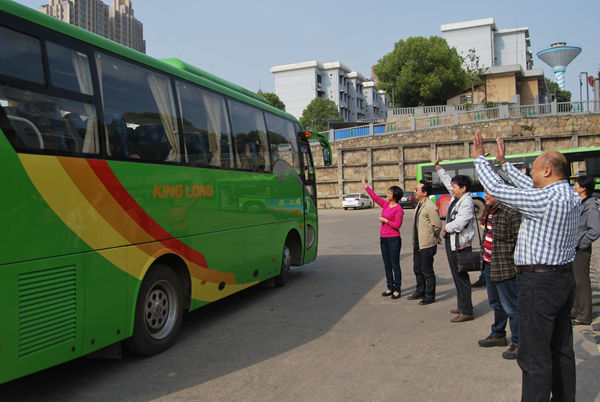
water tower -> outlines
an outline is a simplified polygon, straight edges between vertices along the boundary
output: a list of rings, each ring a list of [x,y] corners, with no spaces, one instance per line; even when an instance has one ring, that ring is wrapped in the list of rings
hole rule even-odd
[[[566,70],[566,66],[577,56],[578,56],[582,49],[580,47],[566,46],[565,42],[552,43],[550,48],[541,51],[537,53],[537,57],[553,68],[558,85],[561,90],[565,90],[565,79],[564,75]]]

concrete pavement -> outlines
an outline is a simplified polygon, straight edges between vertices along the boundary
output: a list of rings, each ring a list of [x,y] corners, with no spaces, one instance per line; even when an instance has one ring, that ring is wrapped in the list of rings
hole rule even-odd
[[[414,290],[411,237],[413,210],[407,210],[402,232],[401,266],[403,277],[403,296],[395,301],[379,296],[385,287],[378,235],[378,209],[356,211],[320,210],[319,256],[316,262],[293,270],[288,286],[273,289],[256,287],[186,315],[180,339],[172,349],[151,358],[128,356],[118,361],[82,359],[0,386],[0,400],[55,401],[221,401],[225,400],[268,401],[515,401],[520,399],[521,372],[516,362],[503,359],[501,354],[505,347],[481,348],[476,342],[489,334],[492,317],[484,289],[473,289],[474,321],[455,324],[448,322],[453,316],[448,311],[456,306],[456,295],[443,248],[439,247],[435,262],[437,278],[437,302],[426,307],[405,298]],[[587,326],[574,328],[574,342],[577,361],[577,401],[593,401],[600,399],[600,353],[597,339],[600,333]],[[598,266],[598,257],[594,254],[594,266]]]

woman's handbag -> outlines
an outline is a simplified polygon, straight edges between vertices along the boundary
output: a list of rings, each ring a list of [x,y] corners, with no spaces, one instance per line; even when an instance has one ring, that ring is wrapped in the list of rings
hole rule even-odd
[[[456,268],[459,273],[475,271],[481,271],[481,260],[480,251],[459,250],[459,244],[458,239],[459,235],[458,232],[455,236],[455,246],[456,264]],[[476,225],[480,242],[480,248],[481,246],[481,234],[477,223],[475,220],[474,224]]]
[[[459,273],[475,271],[481,271],[481,266],[480,251],[475,251],[463,250],[456,253],[456,266]]]

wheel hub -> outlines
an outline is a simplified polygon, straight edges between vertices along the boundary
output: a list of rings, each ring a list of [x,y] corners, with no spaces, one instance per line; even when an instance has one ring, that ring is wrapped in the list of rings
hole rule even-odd
[[[148,296],[146,306],[146,315],[145,313],[147,327],[153,330],[157,330],[164,326],[167,320],[169,312],[169,299],[167,294],[160,288],[155,288]]]

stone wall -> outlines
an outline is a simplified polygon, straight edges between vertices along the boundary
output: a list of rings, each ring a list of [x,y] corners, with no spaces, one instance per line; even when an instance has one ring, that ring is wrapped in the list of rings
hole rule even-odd
[[[442,159],[452,159],[467,158],[471,156],[470,146],[473,135],[477,129],[481,130],[486,146],[486,150],[492,154],[495,150],[495,138],[500,137],[504,140],[506,152],[508,154],[592,146],[600,146],[600,115],[596,114],[495,120],[488,122],[422,130],[393,134],[359,137],[332,143],[333,159],[332,167],[324,167],[320,149],[317,145],[312,148],[317,177],[318,204],[320,208],[341,207],[341,199],[343,195],[352,192],[363,192],[361,181],[362,175],[366,176],[376,192],[382,194],[392,185],[398,185],[404,189],[413,189],[416,183],[416,168],[419,163],[431,162],[437,151]]]

